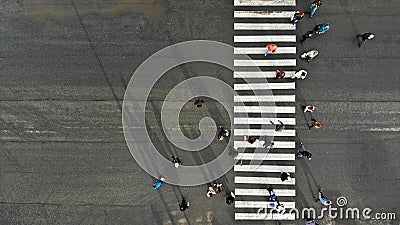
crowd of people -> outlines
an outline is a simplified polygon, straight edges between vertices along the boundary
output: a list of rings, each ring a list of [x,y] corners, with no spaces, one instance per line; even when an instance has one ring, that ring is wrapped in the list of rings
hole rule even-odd
[[[329,22],[325,22],[314,27],[314,29],[306,32],[303,36],[301,43],[303,43],[306,39],[311,38],[316,35],[321,35],[331,29],[331,25]],[[310,113],[310,120],[308,128],[310,130],[313,128],[322,128],[322,122],[314,118],[313,113],[316,109],[316,107],[311,105],[303,105],[303,113]],[[277,211],[284,214],[284,206],[280,204],[276,195],[271,186],[267,189],[269,192],[268,200],[276,202],[275,205]],[[359,47],[361,47],[363,43],[374,38],[376,36],[372,33],[365,33],[357,35],[357,38]],[[311,161],[312,155],[305,147],[303,143],[300,143],[300,150],[298,151],[297,158],[301,159],[304,157]],[[316,50],[311,50],[300,55],[300,58],[305,59],[308,63],[320,53]],[[310,7],[310,17],[314,16],[316,12],[322,4],[322,0],[314,0]],[[290,20],[293,25],[297,24],[300,20],[304,18],[305,14],[304,12],[296,11]],[[333,203],[325,197],[321,190],[319,190],[318,197],[315,202],[321,202],[324,206],[328,206]],[[305,79],[308,74],[306,70],[302,69],[296,72],[290,77],[293,79]],[[279,47],[275,44],[271,43],[266,46],[265,57],[269,54],[275,54]],[[286,73],[282,69],[277,69],[275,73],[276,75],[275,80],[284,78]],[[279,124],[275,124],[271,121],[277,132],[284,130],[284,124],[278,120]],[[290,179],[290,174],[287,172],[281,172],[281,178],[282,182]],[[306,219],[306,225],[317,225],[313,219]]]
[[[268,207],[275,209],[278,213],[282,214],[286,212],[284,205],[278,201],[278,197],[271,186],[267,188],[269,195],[265,197],[271,202]],[[315,35],[319,35],[324,33],[331,28],[330,22],[325,22],[316,26],[314,29],[307,32],[303,35],[302,44],[306,39],[311,38]],[[323,123],[314,118],[313,114],[317,107],[310,105],[303,105],[303,111],[306,114],[310,114],[311,119],[308,127],[309,131],[313,128],[321,128]],[[214,182],[214,184],[209,183],[206,195],[209,199],[210,198],[223,192],[223,185],[218,182]],[[243,140],[251,145],[258,142],[266,148],[272,150],[274,146],[274,142],[271,142],[268,146],[264,141],[260,141],[257,137],[249,136],[244,136]],[[297,159],[307,158],[308,160],[312,160],[312,153],[307,150],[301,141],[297,153]],[[373,39],[375,35],[372,33],[357,34],[359,48],[365,41]],[[301,54],[301,58],[302,58],[309,62],[316,57],[320,53],[316,50],[312,50]],[[313,17],[322,4],[322,0],[314,0],[310,7],[310,17]],[[305,17],[305,12],[296,11],[290,20],[293,25],[297,24],[301,20]],[[305,79],[308,73],[305,69],[300,69],[291,75],[291,79]],[[324,206],[328,206],[333,203],[325,197],[321,190],[319,190],[316,202],[321,202]],[[221,126],[217,135],[217,140],[222,141],[231,134],[228,130]],[[276,44],[271,43],[266,46],[265,56],[271,54],[275,54],[278,48]],[[229,205],[233,204],[235,200],[235,193],[226,191],[225,202]],[[285,129],[285,125],[282,121],[278,120],[278,123],[270,122],[273,125],[275,132],[281,132]],[[189,207],[189,202],[183,197],[181,202],[178,203],[180,211],[186,211]],[[160,188],[165,180],[162,176],[153,183],[153,189],[156,190]],[[290,173],[282,171],[280,176],[281,182],[289,181],[291,180]],[[284,78],[286,75],[285,71],[278,69],[275,72],[275,80]],[[176,156],[172,156],[172,162],[175,167],[178,168],[182,165],[182,161]],[[205,100],[198,98],[194,100],[194,105],[200,109],[203,105]],[[306,219],[306,225],[319,225],[312,219]],[[239,159],[240,165],[243,165],[243,161]]]

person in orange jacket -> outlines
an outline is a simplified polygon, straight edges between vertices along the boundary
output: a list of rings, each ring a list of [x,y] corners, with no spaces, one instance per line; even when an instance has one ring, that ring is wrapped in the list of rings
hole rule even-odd
[[[309,126],[309,130],[314,127],[319,128],[323,127],[322,126],[322,122],[315,120],[317,119],[312,118],[311,121],[311,125]]]

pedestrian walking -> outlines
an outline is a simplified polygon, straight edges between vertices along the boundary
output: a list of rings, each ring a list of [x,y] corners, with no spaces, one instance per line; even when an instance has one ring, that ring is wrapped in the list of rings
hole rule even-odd
[[[156,190],[160,188],[165,180],[165,178],[161,177],[154,182],[156,183],[153,183],[153,190]]]
[[[267,145],[266,148],[270,149],[268,150],[273,150],[274,146],[274,142],[272,140],[271,142],[268,147]]]
[[[318,195],[318,199],[317,197],[316,202],[321,202],[323,205],[328,206],[332,204],[332,201],[326,199],[321,190],[320,190]]]
[[[291,76],[291,79],[305,79],[308,73],[306,70],[300,70],[296,72]]]
[[[186,201],[185,198],[182,198],[181,204],[180,202],[179,205],[180,211],[186,211],[189,207],[189,202]]]
[[[312,118],[310,122],[311,122],[311,125],[309,126],[309,130],[314,127],[317,128],[321,128],[322,126],[322,122],[318,121],[314,118]]]
[[[220,130],[218,134],[218,138],[220,142],[221,141],[225,139],[225,137],[228,137],[229,135],[229,131],[221,126],[220,125]]]
[[[271,121],[269,122],[273,125],[274,125],[276,133],[277,132],[282,132],[284,130],[285,126],[280,120],[277,121],[281,124],[276,124]]]
[[[318,55],[318,51],[314,50],[311,50],[311,51],[303,53],[301,56],[301,58],[306,59],[306,60],[308,63],[314,58]]]
[[[215,189],[215,193],[218,194],[222,192],[223,188],[222,184],[216,183],[218,184],[214,184]]]
[[[314,17],[313,16],[316,12],[318,8],[322,5],[322,1],[320,0],[316,0],[311,4],[310,9],[311,9],[310,16],[310,17]]]
[[[307,31],[303,36],[303,40],[302,38],[301,43],[303,43],[307,38],[311,38],[313,35],[314,37],[315,31],[313,30],[309,31]]]
[[[226,204],[230,205],[234,203],[235,199],[235,196],[233,192],[229,192],[231,193],[227,194],[226,199]]]
[[[282,182],[287,181],[285,180],[290,180],[291,179],[290,174],[291,173],[285,172],[281,172],[281,176],[280,177]]]
[[[298,23],[300,19],[301,20],[304,16],[304,12],[296,11],[292,17],[290,22],[294,25]]]
[[[266,50],[265,55],[266,56],[271,53],[272,54],[274,54],[276,51],[278,47],[276,44],[269,44],[266,46]]]
[[[173,156],[172,157],[172,163],[174,164],[175,168],[180,168],[178,167],[182,165],[182,164],[181,160],[177,157]]]
[[[362,34],[358,34],[357,37],[359,41],[359,47],[361,47],[363,42],[365,42],[365,41],[373,39],[375,35],[372,33],[366,33]],[[360,38],[361,36],[361,40],[360,42]]]
[[[254,137],[250,137],[244,136],[244,141],[246,141],[251,144],[254,144],[252,143],[256,142],[257,139]]]
[[[217,194],[212,186],[210,185],[208,188],[207,197],[212,197],[212,196]]]
[[[330,23],[328,22],[326,22],[322,24],[319,24],[314,28],[315,34],[323,34],[327,31],[330,30]]]
[[[277,69],[275,73],[275,81],[277,79],[281,79],[285,77],[285,72],[281,70]]]
[[[194,106],[195,105],[199,108],[201,108],[204,102],[204,100],[203,100],[199,98],[195,100],[197,101],[194,102]]]
[[[300,143],[301,150],[298,151],[298,159],[301,159],[303,156],[309,159],[310,161],[311,159],[312,155],[309,151],[305,150],[307,149],[305,148],[303,143]]]
[[[309,105],[305,106],[304,107],[304,113],[308,112],[312,112],[311,113],[315,111],[316,107],[315,109],[315,106]]]
[[[267,190],[269,191],[269,195],[268,200],[271,201],[276,201],[277,199],[277,197],[272,187],[268,187]]]
[[[284,214],[286,210],[283,204],[281,203],[277,200],[276,203],[276,209],[279,214]]]
[[[320,225],[318,224],[312,219],[306,219],[306,221],[305,225]]]

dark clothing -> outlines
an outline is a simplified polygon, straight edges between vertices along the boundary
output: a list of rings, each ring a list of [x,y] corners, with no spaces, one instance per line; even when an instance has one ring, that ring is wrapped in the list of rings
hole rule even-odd
[[[253,144],[256,140],[257,139],[253,137],[249,137],[247,141],[251,144]]]
[[[295,24],[304,17],[304,13],[296,12],[294,15],[293,19],[291,21],[292,24]]]
[[[286,172],[282,172],[281,175],[281,180],[284,181],[289,179],[287,178],[291,175]]]
[[[312,155],[309,151],[298,151],[299,154],[309,159],[313,156]]]
[[[374,34],[371,33],[365,33],[361,36],[362,40],[363,41],[368,40],[368,38],[372,35]]]
[[[187,203],[185,199],[182,199],[182,201],[179,205],[180,209],[180,211],[186,211],[188,209],[189,205],[188,201]]]
[[[269,195],[268,200],[271,201],[277,201],[277,197],[275,193],[276,192],[274,192],[272,187],[268,187],[267,190],[269,191]]]
[[[182,165],[182,163],[180,159],[176,157],[172,156],[172,160],[173,158],[172,162],[175,164],[178,163],[176,164]]]
[[[226,203],[229,205],[233,204],[234,200],[235,202],[235,197],[233,193],[232,192],[226,196]]]
[[[311,38],[315,33],[313,30],[311,31],[306,32],[303,36],[303,39],[300,41],[303,42],[308,38]]]
[[[203,106],[201,105],[205,102],[203,101],[204,100],[198,99],[194,102],[194,106],[195,105],[200,108],[201,107]]]
[[[361,35],[360,33],[357,37],[360,38],[361,36],[361,41],[359,41],[359,47],[361,47],[363,42],[366,42],[364,41],[369,40],[373,38],[372,34],[373,36],[374,34],[372,33],[365,33]]]
[[[285,125],[280,121],[279,120],[280,124],[281,125],[276,125],[275,131],[279,132],[283,130],[285,127]]]

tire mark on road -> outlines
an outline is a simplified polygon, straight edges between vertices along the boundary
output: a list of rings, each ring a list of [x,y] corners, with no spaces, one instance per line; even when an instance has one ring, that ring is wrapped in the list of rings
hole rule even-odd
[[[97,53],[94,48],[93,42],[90,37],[81,17],[78,11],[74,2],[74,0],[71,0],[71,4],[73,8],[81,26],[83,31],[84,31],[86,38],[89,44],[89,46],[92,51],[94,55],[98,65],[108,86],[109,87],[114,99],[116,102],[121,112],[122,112],[122,106],[121,102],[120,102],[115,90],[111,83],[109,78],[101,61]]]

